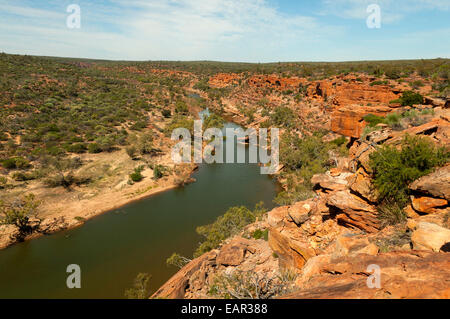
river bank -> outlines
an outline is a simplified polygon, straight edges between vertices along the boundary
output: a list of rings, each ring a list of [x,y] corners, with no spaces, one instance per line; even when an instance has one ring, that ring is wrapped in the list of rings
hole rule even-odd
[[[28,184],[24,187],[13,190],[9,195],[18,197],[25,192],[34,194],[40,202],[36,218],[31,219],[36,231],[26,236],[24,240],[28,240],[56,232],[81,226],[88,220],[107,212],[139,200],[173,189],[191,181],[191,174],[197,169],[197,165],[193,164],[174,165],[170,157],[168,140],[166,145],[165,154],[156,160],[158,165],[163,165],[170,169],[170,173],[158,180],[153,179],[153,170],[147,167],[141,174],[145,177],[141,182],[130,184],[128,175],[137,164],[131,160],[124,150],[101,154],[84,154],[81,159],[89,164],[82,170],[97,173],[101,171],[102,177],[90,185],[79,187],[73,187],[70,191],[62,187],[56,188],[48,188],[39,181]],[[0,226],[0,250],[18,242],[14,237],[17,232],[16,227],[9,225]]]

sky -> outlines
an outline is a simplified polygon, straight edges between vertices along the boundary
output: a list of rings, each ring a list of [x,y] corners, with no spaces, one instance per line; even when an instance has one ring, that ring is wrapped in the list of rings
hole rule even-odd
[[[241,62],[323,61],[338,61],[437,58],[450,58],[450,0],[96,0],[0,0],[0,52],[19,54],[118,60],[205,60]],[[80,10],[78,26],[76,11],[66,11],[74,3]],[[376,11],[366,11],[375,5],[379,8],[379,16]],[[379,20],[379,28],[375,27]]]

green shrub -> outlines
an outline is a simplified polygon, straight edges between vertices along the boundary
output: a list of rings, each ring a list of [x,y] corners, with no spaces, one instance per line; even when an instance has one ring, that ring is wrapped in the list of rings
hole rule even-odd
[[[0,189],[2,189],[6,188],[7,184],[7,180],[8,181],[6,177],[2,176],[0,176]]]
[[[155,165],[153,169],[153,171],[154,179],[157,180],[163,177],[163,173],[164,167],[161,165]]]
[[[226,239],[238,233],[247,225],[256,221],[258,217],[265,213],[265,209],[262,207],[262,203],[258,203],[253,211],[243,206],[237,207],[232,207],[222,216],[218,217],[213,224],[197,227],[197,233],[205,238],[194,253],[194,257],[198,257],[204,253],[216,248]]]
[[[363,118],[366,123],[368,123],[368,126],[371,127],[375,127],[377,124],[384,123],[384,119],[385,120],[383,117],[371,114],[369,114],[363,117]]]
[[[15,158],[10,158],[2,161],[2,166],[7,169],[26,169],[30,167],[31,167],[31,165],[29,161],[21,157],[13,157]]]
[[[186,103],[186,102],[180,100],[176,102],[175,111],[177,113],[184,114],[188,114],[189,112],[188,107]]]
[[[331,141],[330,143],[335,145],[339,147],[343,145],[347,142],[347,138],[346,140],[345,136],[341,136]]]
[[[132,288],[126,290],[125,293],[125,297],[127,297],[127,299],[147,299],[150,297],[149,284],[150,279],[151,281],[151,277],[149,274],[145,273],[139,273],[135,279],[134,279]]]
[[[88,146],[88,152],[91,153],[98,153],[102,152],[102,150],[100,146],[96,143],[90,143]]]
[[[134,182],[139,182],[143,180],[144,176],[141,174],[143,170],[143,167],[141,166],[137,168],[135,168],[134,172],[129,175],[130,179]]]
[[[374,173],[374,184],[380,195],[379,200],[382,202],[392,202],[398,204],[400,208],[406,207],[409,199],[409,194],[408,185],[415,180],[431,172],[434,167],[444,165],[450,157],[450,153],[443,148],[436,148],[431,141],[424,137],[411,137],[406,135],[402,141],[400,150],[393,146],[385,145],[370,155],[370,165]]]
[[[167,109],[163,109],[165,110],[162,110],[161,114],[164,116],[162,117],[169,118],[171,117],[171,111]]]
[[[286,107],[279,107],[275,109],[275,111],[270,115],[270,119],[272,126],[280,128],[284,127],[287,128],[293,127],[294,125],[295,114],[294,113],[290,108]]]
[[[86,152],[87,149],[86,144],[82,143],[74,143],[76,144],[69,145],[67,148],[67,150],[68,152],[80,154]]]
[[[255,239],[263,239],[267,241],[268,239],[268,229],[264,230],[258,229],[252,233],[252,237]]]
[[[402,106],[412,106],[415,104],[423,104],[423,97],[420,93],[416,93],[412,91],[404,91],[400,100]]]

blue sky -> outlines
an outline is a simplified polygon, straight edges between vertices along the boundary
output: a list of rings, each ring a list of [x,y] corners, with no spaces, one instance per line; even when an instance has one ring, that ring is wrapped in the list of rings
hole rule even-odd
[[[450,0],[103,0],[99,1],[73,0],[0,0],[0,51],[9,53],[122,60],[202,60],[260,62],[299,61],[334,61],[431,58],[443,57],[450,58]],[[81,29],[69,29],[65,22],[69,14],[65,11],[70,4],[78,4],[81,9]],[[369,4],[379,4],[381,11],[381,29],[369,29],[365,21],[369,15],[366,11]]]

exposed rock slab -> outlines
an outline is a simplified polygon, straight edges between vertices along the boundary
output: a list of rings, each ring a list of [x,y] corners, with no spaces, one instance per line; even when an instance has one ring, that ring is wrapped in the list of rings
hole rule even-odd
[[[431,195],[435,197],[441,198],[445,198],[446,200],[450,200],[450,165],[446,165],[446,166],[439,168],[432,173],[428,175],[424,176],[417,180],[413,182],[410,186],[411,190]]]
[[[312,298],[325,299],[343,298],[360,299],[373,299],[390,298],[394,299],[415,298],[423,299],[428,298],[450,298],[450,254],[445,253],[421,252],[412,251],[408,252],[394,252],[372,256],[368,255],[346,256],[332,262],[324,255],[310,260],[315,261],[315,265],[304,265],[315,271],[303,284],[303,289],[283,297],[289,299],[308,299]],[[367,284],[367,278],[374,273],[367,270],[369,265],[378,265],[381,271],[380,282],[380,288],[369,288]]]

